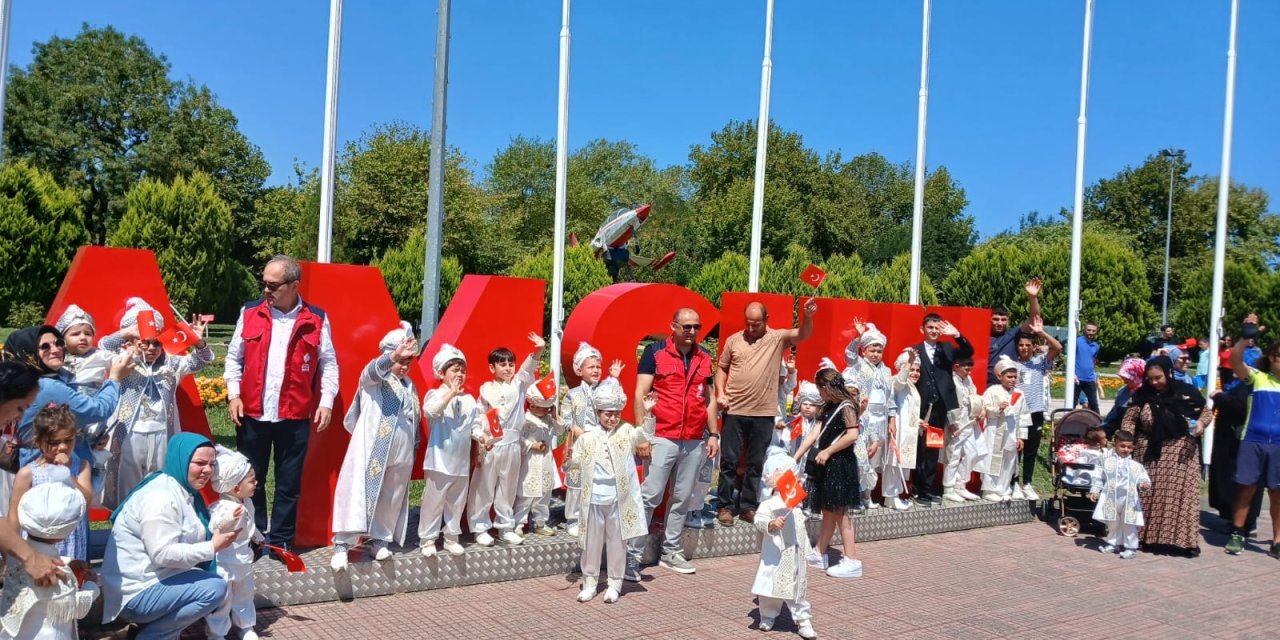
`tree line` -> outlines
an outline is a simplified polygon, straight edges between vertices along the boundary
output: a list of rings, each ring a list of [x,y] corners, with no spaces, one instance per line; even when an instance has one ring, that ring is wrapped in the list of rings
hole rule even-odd
[[[77,36],[36,43],[31,64],[12,68],[6,103],[5,164],[0,170],[0,314],[11,324],[48,306],[77,246],[87,243],[153,249],[175,305],[227,315],[256,292],[256,272],[272,253],[315,258],[320,186],[316,169],[297,164],[287,184],[267,186],[270,166],[208,86],[173,79],[169,63],[138,37],[85,25]],[[802,293],[797,274],[811,261],[830,271],[822,294],[885,301],[907,300],[913,181],[912,166],[872,153],[853,156],[813,151],[799,134],[771,122],[764,208],[762,291]],[[625,140],[591,140],[570,154],[566,229],[585,244],[611,209],[651,201],[655,212],[637,240],[646,255],[677,251],[679,258],[662,272],[636,271],[635,279],[683,284],[717,302],[721,291],[745,289],[755,158],[756,123],[732,121],[692,147],[686,164],[661,167]],[[1207,330],[1216,179],[1193,174],[1187,161],[1152,155],[1087,189],[1083,312],[1101,324],[1105,358],[1122,354],[1156,324],[1163,285],[1165,211],[1170,169],[1174,174],[1174,240],[1171,247],[1170,302],[1184,336]],[[454,147],[446,152],[442,300],[445,304],[465,272],[550,278],[555,159],[554,141],[518,136],[481,166]],[[430,132],[408,122],[379,123],[342,148],[337,168],[333,260],[380,266],[402,316],[413,321],[420,315]],[[1046,280],[1044,308],[1050,324],[1065,322],[1069,247],[1067,212],[1022,215],[1019,226],[980,243],[964,188],[940,165],[926,175],[922,297],[929,303],[1022,308],[1021,285],[1031,274]],[[1227,293],[1229,312],[1252,308],[1280,293],[1280,219],[1270,211],[1266,192],[1232,183]],[[566,307],[611,281],[602,264],[581,246],[566,259]]]

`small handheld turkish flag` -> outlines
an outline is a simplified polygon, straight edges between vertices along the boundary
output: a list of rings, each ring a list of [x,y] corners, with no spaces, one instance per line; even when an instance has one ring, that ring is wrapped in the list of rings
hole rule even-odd
[[[790,422],[790,437],[793,441],[798,440],[803,436],[803,416],[797,416]]]
[[[793,470],[788,470],[780,476],[776,484],[779,493],[787,507],[793,509],[799,505],[807,496],[806,492],[800,484]]]
[[[494,408],[486,412],[486,420],[487,418],[490,433],[493,438],[501,438],[504,432],[503,431],[499,414],[498,409]]]
[[[1022,395],[1020,391],[1016,390],[1012,392],[1010,397],[1009,406],[1012,407],[1018,403],[1022,399]]]
[[[816,289],[821,285],[827,274],[824,270],[813,264],[809,264],[800,275],[800,278],[803,282]]]
[[[549,375],[536,383],[539,392],[545,400],[555,400],[557,390],[556,381],[553,375]]]
[[[159,336],[163,348],[167,354],[177,356],[185,354],[189,348],[197,343],[200,339],[196,331],[185,322],[178,322],[177,327],[167,327]]]
[[[139,338],[144,341],[155,340],[158,336],[158,332],[156,322],[156,312],[153,310],[142,310],[137,315],[137,326]]]
[[[934,449],[942,448],[944,445],[944,434],[942,429],[938,427],[926,426],[926,447]]]

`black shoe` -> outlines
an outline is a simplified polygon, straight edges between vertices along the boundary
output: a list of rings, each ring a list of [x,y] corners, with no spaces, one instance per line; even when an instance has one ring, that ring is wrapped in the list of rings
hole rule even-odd
[[[285,543],[268,543],[281,550],[288,552],[293,552],[292,545]],[[277,549],[270,549],[269,552],[270,557],[282,563],[286,562]]]
[[[250,542],[250,548],[253,554],[253,562],[257,562],[262,556],[264,552],[264,549],[261,543],[256,543]]]

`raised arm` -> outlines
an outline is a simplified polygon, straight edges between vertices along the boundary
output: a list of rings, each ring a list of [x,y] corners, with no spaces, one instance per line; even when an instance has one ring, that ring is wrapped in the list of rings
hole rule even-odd
[[[813,331],[813,316],[817,310],[816,300],[811,297],[802,305],[800,319],[800,326],[789,331],[786,338],[790,345],[796,345],[808,339]]]
[[[1028,300],[1028,319],[1019,327],[1024,331],[1029,332],[1031,319],[1042,315],[1040,306],[1039,295],[1042,289],[1042,281],[1037,277],[1033,277],[1024,286],[1024,291],[1026,292]]]
[[[1247,381],[1251,379],[1251,368],[1244,361],[1243,357],[1246,339],[1256,337],[1258,331],[1257,327],[1258,317],[1254,312],[1244,318],[1240,339],[1236,340],[1233,346],[1230,357],[1230,366],[1236,378]]]

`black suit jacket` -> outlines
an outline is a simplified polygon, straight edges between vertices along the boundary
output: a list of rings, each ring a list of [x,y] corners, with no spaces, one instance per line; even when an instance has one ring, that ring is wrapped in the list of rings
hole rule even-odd
[[[935,426],[946,425],[946,411],[956,409],[959,405],[952,375],[953,362],[960,357],[972,357],[974,350],[968,340],[962,336],[956,336],[954,345],[949,342],[939,341],[936,346],[934,360],[931,361],[924,343],[919,343],[914,347],[921,365],[921,376],[916,385],[921,397],[921,419],[936,405],[942,405],[933,409],[929,416],[929,423]]]

